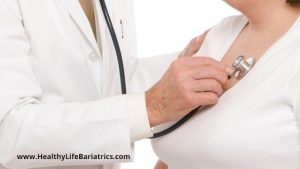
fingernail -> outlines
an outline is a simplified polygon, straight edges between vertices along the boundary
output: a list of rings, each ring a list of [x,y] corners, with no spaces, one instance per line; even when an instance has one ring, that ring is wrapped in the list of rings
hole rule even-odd
[[[230,75],[235,71],[231,68],[229,67],[228,67],[226,69],[227,74]]]

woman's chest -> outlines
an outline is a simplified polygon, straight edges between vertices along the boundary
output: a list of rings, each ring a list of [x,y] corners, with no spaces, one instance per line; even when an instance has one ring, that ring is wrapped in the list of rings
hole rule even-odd
[[[259,164],[267,158],[278,160],[278,164],[286,160],[291,164],[295,165],[297,158],[300,158],[300,131],[297,125],[297,121],[291,105],[286,95],[288,84],[285,80],[280,79],[284,72],[279,70],[273,70],[273,74],[266,77],[262,80],[254,79],[257,77],[251,75],[244,79],[232,89],[231,89],[221,97],[218,104],[212,107],[206,108],[199,112],[188,122],[176,131],[160,139],[155,140],[153,144],[157,154],[166,162],[175,167],[170,169],[185,168],[192,169],[201,168],[223,168],[217,165],[234,169],[235,166],[240,166],[239,169],[249,167],[249,162]]]
[[[298,25],[296,24],[284,37],[268,49],[247,75],[238,82],[234,87],[229,90],[222,96],[217,104],[201,111],[185,124],[174,132],[159,139],[153,140],[153,147],[159,158],[168,164],[170,169],[225,169],[223,168],[238,169],[279,169],[286,168],[293,169],[300,168],[300,131],[295,112],[289,93],[291,80],[299,69],[300,64],[299,59],[299,40]],[[234,26],[239,17],[234,20],[230,20],[223,25],[222,24],[211,30],[197,56],[210,56],[217,60],[221,61],[224,56],[245,24],[246,20],[239,22],[238,27]]]

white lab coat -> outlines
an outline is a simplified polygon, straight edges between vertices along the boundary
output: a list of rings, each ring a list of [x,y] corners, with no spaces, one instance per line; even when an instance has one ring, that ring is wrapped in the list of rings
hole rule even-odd
[[[98,29],[98,44],[95,39],[88,21],[77,0],[0,0],[0,153],[0,163],[9,168],[33,168],[51,166],[62,166],[85,165],[76,168],[114,168],[112,165],[100,166],[99,165],[121,162],[114,160],[67,160],[63,161],[51,160],[17,160],[17,155],[30,154],[34,155],[41,153],[46,154],[57,153],[62,154],[71,153],[125,155],[123,154],[132,154],[131,134],[136,139],[144,138],[150,135],[149,131],[149,125],[146,118],[146,109],[143,91],[157,81],[166,69],[173,58],[168,56],[164,57],[139,60],[136,59],[136,46],[132,4],[132,0],[106,0],[122,50],[126,74],[126,78],[129,94],[121,96],[118,70],[114,48],[104,20],[99,2],[95,1]],[[132,124],[136,116],[142,118],[141,123],[147,123],[137,128]],[[76,167],[53,167],[57,168],[74,168]]]

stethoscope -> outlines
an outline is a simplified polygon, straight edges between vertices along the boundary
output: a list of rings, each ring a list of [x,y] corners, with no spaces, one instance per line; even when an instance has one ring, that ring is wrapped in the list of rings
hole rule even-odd
[[[120,77],[120,81],[122,94],[127,94],[126,88],[126,84],[125,71],[122,57],[122,53],[120,47],[116,34],[115,30],[111,21],[108,10],[106,5],[105,0],[99,0],[101,5],[104,16],[111,36],[114,46],[117,58],[119,70]],[[240,56],[236,58],[232,65],[234,71],[232,74],[228,76],[228,79],[234,78],[239,79],[243,78],[247,73],[251,70],[255,63],[255,59],[253,58],[246,59],[244,56]],[[203,106],[199,106],[199,107],[193,110],[192,111],[177,122],[169,127],[153,134],[153,138],[152,136],[151,139],[156,138],[158,138],[166,135],[172,132],[181,126],[192,117],[199,111],[203,108]]]

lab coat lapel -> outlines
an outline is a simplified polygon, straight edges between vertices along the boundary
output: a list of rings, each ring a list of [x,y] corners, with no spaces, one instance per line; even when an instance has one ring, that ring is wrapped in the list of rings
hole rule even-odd
[[[78,27],[87,39],[97,53],[101,56],[100,51],[98,46],[93,32],[89,22],[83,10],[82,9],[78,0],[60,0],[67,10],[75,23],[76,23]]]

